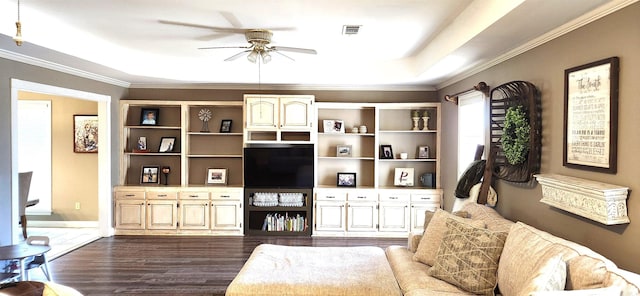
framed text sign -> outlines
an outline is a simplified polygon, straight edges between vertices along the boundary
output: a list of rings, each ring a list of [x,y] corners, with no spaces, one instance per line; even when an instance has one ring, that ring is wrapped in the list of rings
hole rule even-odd
[[[618,92],[618,78],[619,62],[617,57],[612,57],[595,62],[565,70],[565,99],[564,128],[564,146],[563,165],[568,167],[616,174],[617,156],[617,126]]]

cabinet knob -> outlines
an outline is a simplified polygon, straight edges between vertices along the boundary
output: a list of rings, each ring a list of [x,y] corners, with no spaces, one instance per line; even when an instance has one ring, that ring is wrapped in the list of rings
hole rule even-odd
[[[326,196],[327,199],[335,199],[335,196]]]
[[[356,198],[361,199],[366,199],[366,196],[359,196]]]
[[[159,194],[158,197],[167,197],[167,195],[165,194]]]
[[[394,200],[398,199],[398,197],[392,196],[391,196],[388,198]]]
[[[135,197],[135,194],[126,194],[125,197]]]
[[[222,195],[219,197],[224,198],[230,198],[230,196],[228,195]]]
[[[199,196],[195,194],[191,194],[192,195],[188,195],[190,196],[188,197],[195,198]]]

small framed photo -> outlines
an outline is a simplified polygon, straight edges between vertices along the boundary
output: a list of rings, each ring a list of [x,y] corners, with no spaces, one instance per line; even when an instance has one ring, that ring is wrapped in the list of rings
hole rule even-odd
[[[380,145],[380,159],[394,159],[394,157],[391,145]]]
[[[337,172],[337,186],[340,187],[356,187],[356,173],[339,172],[338,174]]]
[[[345,129],[344,122],[343,120],[323,120],[324,133],[345,133]]]
[[[157,125],[158,120],[159,116],[159,109],[155,108],[145,108],[141,109],[141,119],[140,124],[143,125],[153,125],[153,126]]]
[[[429,158],[430,150],[429,146],[418,146],[418,150],[417,157],[419,159],[427,159]]]
[[[232,120],[230,119],[223,119],[221,122],[220,129],[220,133],[230,133],[231,131],[232,124]]]
[[[143,165],[141,171],[141,184],[159,184],[160,179],[159,176],[159,166],[155,165],[147,166],[148,165]]]
[[[337,145],[336,154],[337,157],[351,157],[352,155],[352,145]]]
[[[394,181],[394,185],[397,186],[401,186],[410,187],[414,186],[414,168],[395,168]]]
[[[176,139],[175,137],[162,137],[160,143],[160,145],[158,151],[164,153],[169,152],[173,152]]]
[[[140,136],[142,137],[139,137],[135,145],[135,148],[132,150],[135,152],[146,152],[147,150],[147,138],[144,136]]]
[[[223,185],[227,184],[227,169],[221,168],[208,168],[207,170],[206,183],[208,185]]]
[[[74,125],[74,153],[98,153],[98,115],[73,115]]]

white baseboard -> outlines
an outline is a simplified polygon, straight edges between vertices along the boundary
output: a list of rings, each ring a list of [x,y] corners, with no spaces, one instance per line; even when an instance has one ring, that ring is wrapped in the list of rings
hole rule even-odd
[[[27,222],[27,227],[53,228],[99,228],[99,221],[53,221],[31,220]]]

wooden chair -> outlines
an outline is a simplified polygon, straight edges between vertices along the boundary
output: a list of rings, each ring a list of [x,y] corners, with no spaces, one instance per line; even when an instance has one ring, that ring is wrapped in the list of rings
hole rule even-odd
[[[29,280],[29,275],[28,270],[38,268],[42,270],[48,281],[53,281],[48,267],[48,261],[45,253],[34,257],[30,260],[25,261],[25,270],[27,270],[26,279],[20,279],[24,281]],[[30,245],[40,245],[49,246],[49,237],[45,236],[31,236],[27,238],[26,243]]]
[[[30,206],[36,205],[39,201],[39,199],[32,200],[28,200],[30,188],[31,181],[33,172],[29,171],[30,172],[25,172],[19,173],[19,207],[20,223],[22,227],[23,236],[26,240],[27,236],[27,229],[26,208]]]

